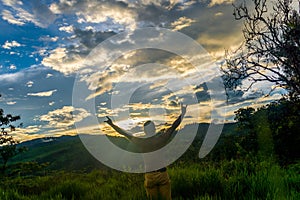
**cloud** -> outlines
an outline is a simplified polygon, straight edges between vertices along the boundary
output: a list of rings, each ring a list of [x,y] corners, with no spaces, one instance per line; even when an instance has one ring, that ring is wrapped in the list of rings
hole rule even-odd
[[[178,6],[178,10],[182,10],[181,11],[189,8],[198,1],[194,0],[189,0],[191,1],[186,1],[180,2],[182,3]]]
[[[11,6],[12,7],[16,5],[23,5],[22,1],[18,0],[2,0],[2,3],[7,6]]]
[[[11,70],[16,70],[17,68],[15,65],[11,64],[9,68]]]
[[[9,105],[14,105],[18,102],[14,101],[10,101],[5,104]]]
[[[74,34],[77,44],[70,47],[59,47],[49,52],[48,56],[43,58],[42,63],[45,66],[49,67],[66,75],[77,73],[81,69],[85,67],[85,63],[84,62],[86,57],[92,50],[95,47],[108,38],[116,34],[116,33],[110,31],[108,32],[94,32],[90,30],[85,31],[78,29],[74,29]],[[109,52],[105,52],[101,54],[105,60],[105,58]],[[96,57],[91,59],[103,59],[96,55]]]
[[[103,106],[99,106],[98,108],[97,115],[99,117],[113,116],[117,116],[121,113],[119,112],[122,112],[127,110],[124,108],[118,108],[113,110]]]
[[[96,4],[93,8],[93,9],[90,8],[86,10],[82,10],[82,11],[77,13],[79,23],[105,23],[105,22],[109,24],[109,21],[112,20],[114,24],[118,24],[120,25],[120,29],[125,29],[134,30],[137,26],[135,18],[136,18],[135,13],[130,11],[130,10],[125,8],[119,7],[113,7],[107,6],[100,4]]]
[[[49,78],[53,76],[53,74],[48,73],[46,76],[46,78]]]
[[[60,31],[64,31],[68,33],[73,33],[74,32],[74,28],[71,24],[70,26],[63,26],[59,28]]]
[[[17,73],[10,73],[4,74],[0,74],[0,80],[6,81],[3,83],[13,82],[18,80],[24,77],[24,73],[20,72],[15,72]]]
[[[39,39],[39,41],[48,42],[57,42],[59,38],[58,36],[52,37],[51,37],[48,35],[44,36],[41,36]]]
[[[50,9],[53,13],[60,14],[65,13],[72,14],[76,14],[77,22],[82,24],[85,23],[94,23],[101,24],[102,31],[115,30],[133,30],[137,27],[136,14],[131,8],[127,7],[125,3],[121,2],[116,2],[100,1],[92,0],[90,1],[61,1],[58,3],[54,3],[50,5]]]
[[[74,28],[75,39],[79,41],[79,45],[83,47],[84,48],[88,48],[88,50],[91,50],[105,40],[115,35],[116,33],[117,32],[109,31],[99,31],[87,30],[83,30],[76,28],[75,30]]]
[[[3,10],[1,14],[2,14],[2,18],[12,24],[19,25],[21,26],[27,24],[25,23],[30,22],[38,26],[44,28],[48,27],[55,19],[56,18],[53,14],[49,9],[47,5],[43,4],[40,0],[36,0],[28,1],[28,3],[25,7],[21,1],[13,0],[2,0],[3,4],[11,9],[11,11],[7,10]]]
[[[31,93],[27,93],[28,96],[33,96],[44,97],[48,97],[53,95],[53,93],[57,91],[56,88],[55,90],[45,91],[45,92]]]
[[[22,142],[39,138],[43,138],[47,136],[48,135],[40,133],[41,129],[41,125],[30,125],[30,126],[18,128],[16,128],[16,130],[12,132],[10,132],[10,135],[14,137],[14,138],[20,142]]]
[[[159,88],[165,86],[168,82],[168,80],[160,80],[158,81],[157,81],[151,85],[150,86],[151,91],[152,89]]]
[[[231,4],[236,0],[211,0],[210,5],[209,3],[209,7],[215,6],[216,5],[227,4]]]
[[[91,55],[88,60],[94,60],[99,61],[92,64],[92,66],[98,66],[98,68],[89,68],[88,75],[81,74],[82,76],[81,80],[86,82],[89,90],[94,91],[87,99],[90,99],[108,92],[119,92],[117,91],[112,91],[114,85],[119,85],[126,83],[135,85],[141,83],[151,83],[152,89],[156,88],[154,83],[164,82],[165,83],[171,82],[169,84],[176,79],[180,80],[189,76],[195,76],[197,69],[184,59],[171,53],[162,50],[149,49],[141,50],[134,51],[120,57],[110,66],[105,66],[104,61],[107,57],[102,59],[101,53],[93,53],[96,55]],[[203,65],[209,65],[203,67],[202,75],[206,76],[209,72],[215,76],[215,67],[212,67],[211,60],[206,58],[205,55],[201,55],[200,59]],[[196,82],[191,80],[192,83]],[[112,54],[114,52],[108,52]]]
[[[17,47],[24,46],[22,45],[16,41],[10,41],[12,42],[6,41],[4,45],[3,43],[2,47],[5,49],[10,49],[14,47]]]
[[[172,24],[171,22],[171,26],[174,28],[172,29],[177,31],[185,28],[191,26],[192,23],[197,21],[194,20],[186,17],[180,17],[176,22],[175,20]]]
[[[14,17],[12,13],[8,10],[3,10],[1,14],[2,15],[2,19],[10,23],[11,24],[19,25],[21,26],[25,24],[26,23],[22,20]]]
[[[39,119],[43,121],[47,121],[49,126],[53,128],[59,128],[66,129],[74,125],[75,122],[78,122],[91,115],[91,114],[86,111],[85,109],[81,108],[75,108],[72,106],[65,106],[60,109],[59,109],[52,111],[49,112],[45,115],[40,116]]]
[[[218,17],[219,16],[223,16],[225,14],[221,12],[218,12],[214,15]]]
[[[127,0],[122,0],[122,2],[124,2],[131,8],[139,8],[143,6],[146,7],[150,6],[148,7],[154,6],[163,8],[165,10],[169,10],[167,11],[174,10],[182,10],[180,11],[187,9],[191,6],[197,2],[197,0],[188,0],[190,1],[182,0],[141,0],[137,1]]]
[[[33,81],[28,81],[26,84],[27,87],[32,87],[34,83]]]
[[[142,1],[137,4],[131,1],[114,2],[108,1],[100,2],[92,0],[90,1],[61,1],[51,4],[50,9],[57,14],[62,14],[74,17],[82,24],[69,26],[65,23],[66,26],[60,27],[62,30],[74,32],[72,45],[62,46],[50,51],[48,56],[43,58],[42,64],[58,71],[66,75],[77,73],[80,69],[84,67],[82,61],[91,51],[94,48],[104,40],[125,29],[132,30],[139,27],[152,26],[158,26],[162,25],[168,28],[172,28],[175,30],[179,30],[204,44],[205,48],[214,54],[219,57],[226,47],[231,44],[231,39],[235,40],[232,42],[236,44],[241,37],[231,37],[224,40],[223,38],[238,30],[232,16],[232,10],[231,6],[227,5],[220,8],[211,8],[208,10],[203,2],[201,3],[193,1],[185,10],[180,10],[179,7],[188,3],[185,1]],[[172,5],[172,9],[166,11],[166,7]],[[222,19],[219,18],[221,11],[223,14]],[[222,1],[214,1],[214,5]],[[92,28],[84,30],[87,26]],[[128,22],[127,18],[131,18]]]
[[[30,79],[35,76],[41,73],[41,72],[46,70],[46,68],[41,66],[35,65],[32,66],[28,68],[23,69],[17,72],[13,73],[0,74],[0,79],[2,82],[2,86],[5,86],[10,84],[14,82],[16,83],[19,82],[23,81],[25,79]]]
[[[51,51],[49,56],[44,58],[42,61],[42,64],[55,70],[61,72],[66,75],[68,75],[72,73],[74,73],[83,66],[82,60],[83,62],[83,60],[82,56],[77,53],[73,53],[69,52],[66,48],[62,48],[60,47]]]

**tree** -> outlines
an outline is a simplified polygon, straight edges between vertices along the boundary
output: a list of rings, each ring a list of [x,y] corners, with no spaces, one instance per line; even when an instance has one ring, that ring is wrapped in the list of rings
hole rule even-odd
[[[292,163],[300,159],[300,153],[299,155],[300,149],[300,125],[299,127],[300,121],[300,99],[289,101],[283,99],[277,102],[273,102],[267,106],[268,118],[272,132],[274,141],[275,153],[276,153],[281,164],[287,164]]]
[[[255,112],[255,109],[251,107],[247,107],[249,108],[240,108],[239,110],[235,111],[235,118],[234,118],[237,122],[237,131],[239,132],[238,143],[240,149],[248,153],[250,152],[255,153],[258,151],[257,131],[255,125],[255,120],[254,116]]]
[[[8,160],[24,150],[24,148],[17,148],[18,141],[13,138],[13,137],[9,135],[7,129],[10,129],[10,131],[14,131],[15,127],[12,123],[18,120],[20,120],[20,116],[14,116],[10,114],[4,114],[4,110],[0,108],[0,130],[1,128],[0,135],[0,153],[3,165],[2,166],[2,173],[6,172],[5,171]]]
[[[295,99],[291,100],[281,99],[281,100],[273,102],[256,110],[252,108],[241,108],[235,112],[236,116],[235,119],[237,122],[238,127],[237,131],[241,137],[237,140],[242,148],[247,151],[258,152],[262,155],[269,157],[275,154],[280,164],[284,165],[295,162],[300,159],[300,145],[299,147],[300,139],[300,126],[299,128],[300,120],[300,99]]]
[[[272,82],[277,87],[285,88],[288,92],[290,97],[299,99],[300,93],[300,13],[292,9],[290,0],[279,0],[274,3],[271,11],[266,0],[252,0],[254,7],[252,13],[249,5],[245,2],[239,5],[234,5],[234,15],[235,19],[244,21],[243,33],[244,37],[244,43],[236,51],[232,52],[226,51],[226,63],[222,68],[225,87],[230,90],[234,90],[241,85],[243,80],[249,80],[250,86],[245,90],[249,90],[255,83],[262,81]]]

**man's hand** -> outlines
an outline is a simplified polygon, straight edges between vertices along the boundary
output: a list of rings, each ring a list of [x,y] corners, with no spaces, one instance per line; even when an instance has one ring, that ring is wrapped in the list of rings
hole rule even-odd
[[[107,120],[103,121],[110,125],[114,124],[113,123],[111,119],[107,116],[106,115]]]
[[[181,115],[184,116],[186,112],[187,106],[188,105],[185,105],[181,104]]]

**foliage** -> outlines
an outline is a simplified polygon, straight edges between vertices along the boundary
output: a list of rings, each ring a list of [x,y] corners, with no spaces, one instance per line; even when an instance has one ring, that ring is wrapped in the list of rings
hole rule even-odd
[[[9,167],[7,170],[6,175],[10,177],[18,176],[37,175],[41,175],[45,174],[47,170],[46,169],[49,165],[49,163],[39,163],[35,161],[30,161],[32,162],[20,162],[15,164],[9,165]]]
[[[24,148],[17,148],[18,141],[8,134],[7,128],[10,128],[11,132],[15,130],[15,126],[12,123],[20,119],[20,116],[14,116],[11,114],[4,114],[4,110],[0,108],[0,129],[1,127],[0,136],[0,153],[3,164],[2,167],[2,173],[6,172],[5,171],[8,160],[16,155],[21,152],[25,150]]]
[[[172,186],[172,193],[173,199],[234,199],[299,199],[300,195],[299,186],[300,179],[299,170],[299,164],[291,165],[291,167],[286,169],[281,168],[272,161],[266,160],[261,161],[254,158],[248,160],[238,159],[240,160],[222,161],[217,163],[202,161],[195,162],[189,165],[182,163],[169,168],[169,172]],[[114,171],[115,170],[95,170],[89,173],[77,172],[66,172],[60,171],[43,176],[25,177],[7,178],[1,180],[0,193],[0,199],[26,199],[30,200],[37,199],[66,199],[64,200],[79,199],[89,200],[98,199],[140,199],[138,200],[146,199],[146,195],[143,186],[143,174],[132,174]]]
[[[295,99],[291,100],[282,99],[271,103],[256,110],[252,108],[242,108],[235,112],[238,127],[236,135],[231,136],[232,141],[240,145],[241,149],[245,153],[254,152],[254,153],[258,152],[267,156],[271,156],[276,155],[280,164],[288,164],[296,161],[300,159],[299,155],[300,149],[300,126],[299,128],[300,120],[300,100]]]
[[[300,120],[300,100],[296,100],[288,101],[283,99],[279,101],[271,103],[266,109],[268,113],[268,119],[271,128],[274,141],[274,147],[277,155],[281,164],[287,164],[291,162],[295,162],[296,160],[300,159],[300,145],[299,147],[300,141],[300,126],[299,128]]]
[[[239,110],[235,111],[236,117],[235,115],[235,119],[237,122],[238,126],[238,130],[239,140],[237,145],[240,145],[239,148],[244,151],[249,153],[250,152],[257,152],[258,148],[257,132],[254,121],[255,119],[253,115],[254,115],[255,109],[249,107],[247,108],[240,108]]]
[[[231,89],[235,89],[242,84],[242,80],[247,80],[251,83],[248,89],[257,82],[262,81],[266,81],[274,83],[278,87],[286,88],[291,97],[299,97],[300,93],[300,14],[292,8],[287,0],[273,1],[273,11],[267,4],[267,0],[252,0],[254,9],[251,13],[251,6],[246,5],[246,1],[240,5],[234,5],[234,15],[236,20],[244,20],[244,26],[243,30],[244,38],[244,43],[240,48],[233,52],[226,52],[226,65],[221,69],[224,73],[224,80],[226,88]]]

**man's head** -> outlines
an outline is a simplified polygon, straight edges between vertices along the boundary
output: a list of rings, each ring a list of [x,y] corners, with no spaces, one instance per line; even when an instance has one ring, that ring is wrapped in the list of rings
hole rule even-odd
[[[147,137],[151,137],[151,136],[155,135],[156,131],[155,125],[152,121],[148,120],[150,121],[146,121],[144,124],[144,131]]]

